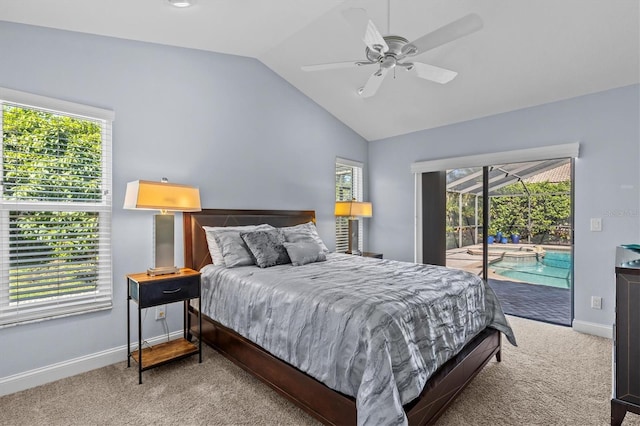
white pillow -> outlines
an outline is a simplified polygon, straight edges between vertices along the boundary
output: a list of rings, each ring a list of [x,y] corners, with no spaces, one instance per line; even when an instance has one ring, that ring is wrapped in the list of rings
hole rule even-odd
[[[326,255],[315,241],[308,239],[310,240],[293,243],[287,242],[283,243],[289,257],[293,266],[300,266],[311,263],[326,261]]]
[[[272,226],[265,223],[260,225],[253,225],[229,227],[215,227],[203,226],[206,236],[207,243],[213,264],[226,267],[241,266],[239,263],[245,263],[246,255],[251,256],[240,236],[240,232],[250,232],[258,230],[263,230],[276,229]],[[218,241],[221,237],[225,244],[224,251]],[[230,261],[228,266],[224,257]],[[253,264],[253,260],[252,262],[247,264]]]
[[[298,225],[287,227],[279,228],[283,233],[285,237],[286,242],[290,242],[293,243],[306,240],[310,237],[319,245],[324,253],[329,253],[329,250],[319,236],[317,230],[316,225],[311,221],[306,223]]]

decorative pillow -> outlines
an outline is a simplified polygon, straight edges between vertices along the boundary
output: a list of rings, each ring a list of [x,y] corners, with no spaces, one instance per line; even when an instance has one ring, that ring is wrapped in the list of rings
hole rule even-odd
[[[281,232],[276,229],[271,230],[246,232],[241,232],[240,235],[255,259],[255,263],[262,268],[289,263],[291,262],[286,250],[283,244],[285,240]]]
[[[294,243],[284,242],[284,246],[286,249],[287,253],[291,260],[293,266],[301,266],[310,263],[326,261],[326,256],[321,246],[312,240],[307,240]]]
[[[320,247],[325,254],[330,252],[319,236],[315,224],[311,220],[310,222],[298,225],[287,227],[279,228],[283,233],[287,242],[291,242],[293,243],[306,240],[309,238],[313,239]]]
[[[230,267],[248,265],[254,264],[253,259],[244,242],[240,236],[240,232],[249,232],[257,230],[271,230],[276,229],[272,226],[265,223],[260,225],[254,225],[230,227],[214,227],[202,226],[205,231],[210,254],[214,265]]]

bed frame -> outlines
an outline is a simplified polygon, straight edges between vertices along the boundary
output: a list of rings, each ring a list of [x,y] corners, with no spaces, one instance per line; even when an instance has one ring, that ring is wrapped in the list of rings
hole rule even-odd
[[[249,372],[324,424],[333,425],[356,425],[356,410],[355,399],[331,389],[310,376],[274,356],[255,344],[203,314],[202,319],[202,329],[198,331],[198,313],[196,307],[190,307],[187,317],[190,333],[211,346],[243,369]],[[498,363],[501,359],[501,336],[497,330],[487,328],[466,345],[458,355],[450,360],[432,375],[419,397],[404,407],[410,425],[432,425],[457,396],[495,355]],[[206,209],[196,213],[183,213],[185,266],[197,270],[212,262],[202,226],[235,226],[267,223],[277,227],[290,226],[315,220],[315,211],[255,210],[232,210]]]

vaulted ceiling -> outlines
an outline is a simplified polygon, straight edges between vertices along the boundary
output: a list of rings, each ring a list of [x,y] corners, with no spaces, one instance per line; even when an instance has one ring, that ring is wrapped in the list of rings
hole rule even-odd
[[[252,57],[258,59],[367,140],[375,140],[541,104],[640,82],[640,1],[634,0],[196,0],[192,7],[180,9],[171,6],[164,0],[1,0],[0,20],[15,22]],[[415,60],[458,72],[457,78],[446,84],[432,83],[400,68],[390,71],[374,97],[363,98],[356,92],[376,69],[377,65],[309,72],[301,70],[302,65],[365,60],[365,44],[354,32],[341,12],[350,8],[363,8],[381,33],[400,35],[411,41],[470,13],[477,13],[484,23],[480,31],[420,54]]]

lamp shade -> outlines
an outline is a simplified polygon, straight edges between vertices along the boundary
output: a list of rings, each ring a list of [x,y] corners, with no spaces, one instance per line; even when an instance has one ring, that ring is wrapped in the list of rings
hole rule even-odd
[[[336,201],[335,206],[335,216],[350,217],[372,217],[372,204],[369,202],[347,201]]]
[[[127,183],[124,205],[124,209],[139,209],[152,210],[171,211],[192,212],[201,211],[200,196],[198,188],[186,185],[177,184],[166,182],[158,182],[140,180]]]

